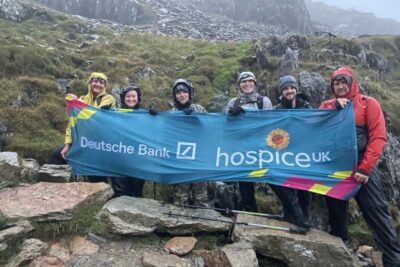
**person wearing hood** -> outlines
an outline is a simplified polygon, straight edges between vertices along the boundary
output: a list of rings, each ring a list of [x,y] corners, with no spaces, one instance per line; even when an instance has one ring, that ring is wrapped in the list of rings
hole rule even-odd
[[[194,89],[190,83],[183,79],[177,79],[174,83],[172,89],[173,106],[171,110],[172,112],[177,111],[182,111],[186,115],[190,115],[194,112],[207,113],[206,109],[202,106],[198,104],[193,103]],[[199,183],[181,184],[173,186],[173,202],[177,204],[189,205],[208,206],[207,189],[207,182],[201,182]]]
[[[257,83],[255,75],[251,71],[247,71],[239,74],[237,81],[237,88],[239,95],[236,97],[231,99],[228,103],[226,110],[227,113],[233,115],[238,115],[245,112],[245,110],[271,110],[272,106],[271,102],[269,98],[265,96],[261,96],[257,91]],[[257,211],[257,206],[255,196],[255,190],[254,183],[250,182],[239,182],[239,187],[241,199],[241,205],[244,210],[253,212]]]
[[[283,219],[298,226],[308,230],[310,226],[309,218],[310,220],[311,200],[311,193],[307,191],[294,189],[271,184],[269,185],[271,188],[278,197],[283,207]],[[298,85],[296,79],[292,76],[288,75],[280,78],[278,84],[278,91],[280,95],[279,102],[275,107],[275,109],[310,109],[312,108],[310,104],[307,100],[308,98],[304,93],[298,92]]]
[[[357,140],[358,160],[357,168],[354,174],[354,178],[361,186],[360,190],[355,194],[355,199],[369,228],[372,231],[375,242],[378,248],[382,253],[382,260],[385,267],[394,266],[400,266],[400,247],[395,230],[392,223],[379,175],[376,165],[386,142],[386,134],[385,121],[382,110],[378,102],[375,98],[360,94],[358,85],[353,75],[352,69],[348,66],[344,66],[333,72],[331,76],[331,84],[330,88],[336,99],[325,101],[320,106],[321,109],[339,109],[343,108],[352,101],[355,118]],[[326,201],[329,214],[330,233],[341,238],[345,241],[349,239],[347,227],[348,219],[348,201],[344,201],[326,197]]]
[[[143,187],[145,182],[144,180],[132,177],[111,177],[112,182],[112,186],[114,191],[113,197],[117,197],[125,195],[125,196],[138,197],[143,197]],[[141,92],[140,88],[134,85],[129,85],[121,91],[120,95],[121,107],[123,109],[139,110],[141,101]]]
[[[106,93],[106,91],[108,80],[106,75],[102,73],[98,72],[94,72],[89,76],[88,83],[88,93],[80,98],[73,94],[69,94],[67,95],[92,106],[104,109],[116,108],[116,102],[113,96]],[[71,126],[72,125],[68,124],[65,135],[65,139],[64,146],[60,153],[62,159],[67,160],[67,155],[73,142],[71,132]],[[90,182],[103,182],[108,179],[105,177],[90,176],[88,178]]]
[[[193,111],[198,112],[205,113],[207,112],[205,108],[198,104],[193,104],[194,89],[186,80],[182,79],[177,79],[174,83],[172,90],[173,103],[173,107],[170,111],[183,111],[186,115],[190,115]]]

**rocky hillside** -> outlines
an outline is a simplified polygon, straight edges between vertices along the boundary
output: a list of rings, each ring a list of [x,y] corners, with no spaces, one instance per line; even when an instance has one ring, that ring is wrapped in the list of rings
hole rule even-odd
[[[326,4],[320,1],[310,0],[305,0],[306,4],[311,16],[314,25],[317,31],[321,31],[321,30],[333,32],[336,34],[344,36],[354,36],[366,34],[393,34],[397,35],[400,34],[400,22],[390,19],[383,19],[375,17],[375,15],[371,13],[362,12],[354,10],[348,10]]]

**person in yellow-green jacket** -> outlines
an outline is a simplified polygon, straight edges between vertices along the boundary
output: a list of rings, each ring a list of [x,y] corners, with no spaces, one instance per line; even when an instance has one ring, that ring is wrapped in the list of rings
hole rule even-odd
[[[107,76],[105,74],[98,72],[94,72],[89,76],[88,83],[88,93],[85,95],[78,98],[75,94],[68,94],[67,96],[77,99],[83,102],[92,106],[104,109],[116,108],[116,102],[113,96],[106,93],[106,90],[108,82]],[[64,145],[60,152],[61,158],[66,161],[67,159],[67,155],[73,142],[71,134],[71,128],[70,124],[68,124],[65,135]],[[92,176],[87,178],[91,182],[99,182],[106,181],[106,177],[96,177]]]

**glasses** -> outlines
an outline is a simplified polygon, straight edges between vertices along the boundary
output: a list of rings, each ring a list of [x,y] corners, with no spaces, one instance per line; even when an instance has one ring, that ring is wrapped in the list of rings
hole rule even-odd
[[[103,85],[106,84],[106,81],[100,78],[93,78],[91,81],[91,82],[103,84]]]

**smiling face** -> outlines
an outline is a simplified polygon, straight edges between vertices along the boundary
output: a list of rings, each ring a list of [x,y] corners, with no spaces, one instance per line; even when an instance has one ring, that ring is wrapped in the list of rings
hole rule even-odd
[[[177,91],[175,94],[176,99],[183,105],[185,105],[189,100],[189,93],[184,91]]]
[[[135,90],[131,90],[126,93],[124,98],[124,102],[128,108],[133,108],[137,105],[138,101],[138,95],[136,91]]]
[[[106,81],[100,78],[94,78],[90,80],[90,85],[93,95],[97,96],[98,95],[104,90],[106,83]]]
[[[341,80],[337,80],[333,81],[333,91],[336,97],[344,97],[350,92],[350,88],[346,81],[347,80],[342,79]]]
[[[255,82],[252,80],[248,80],[244,81],[241,81],[239,84],[240,91],[246,94],[249,94],[253,92],[255,88]]]
[[[297,90],[295,86],[291,85],[290,85],[286,87],[285,87],[282,92],[282,96],[286,98],[287,100],[292,101],[296,98],[297,92]]]

